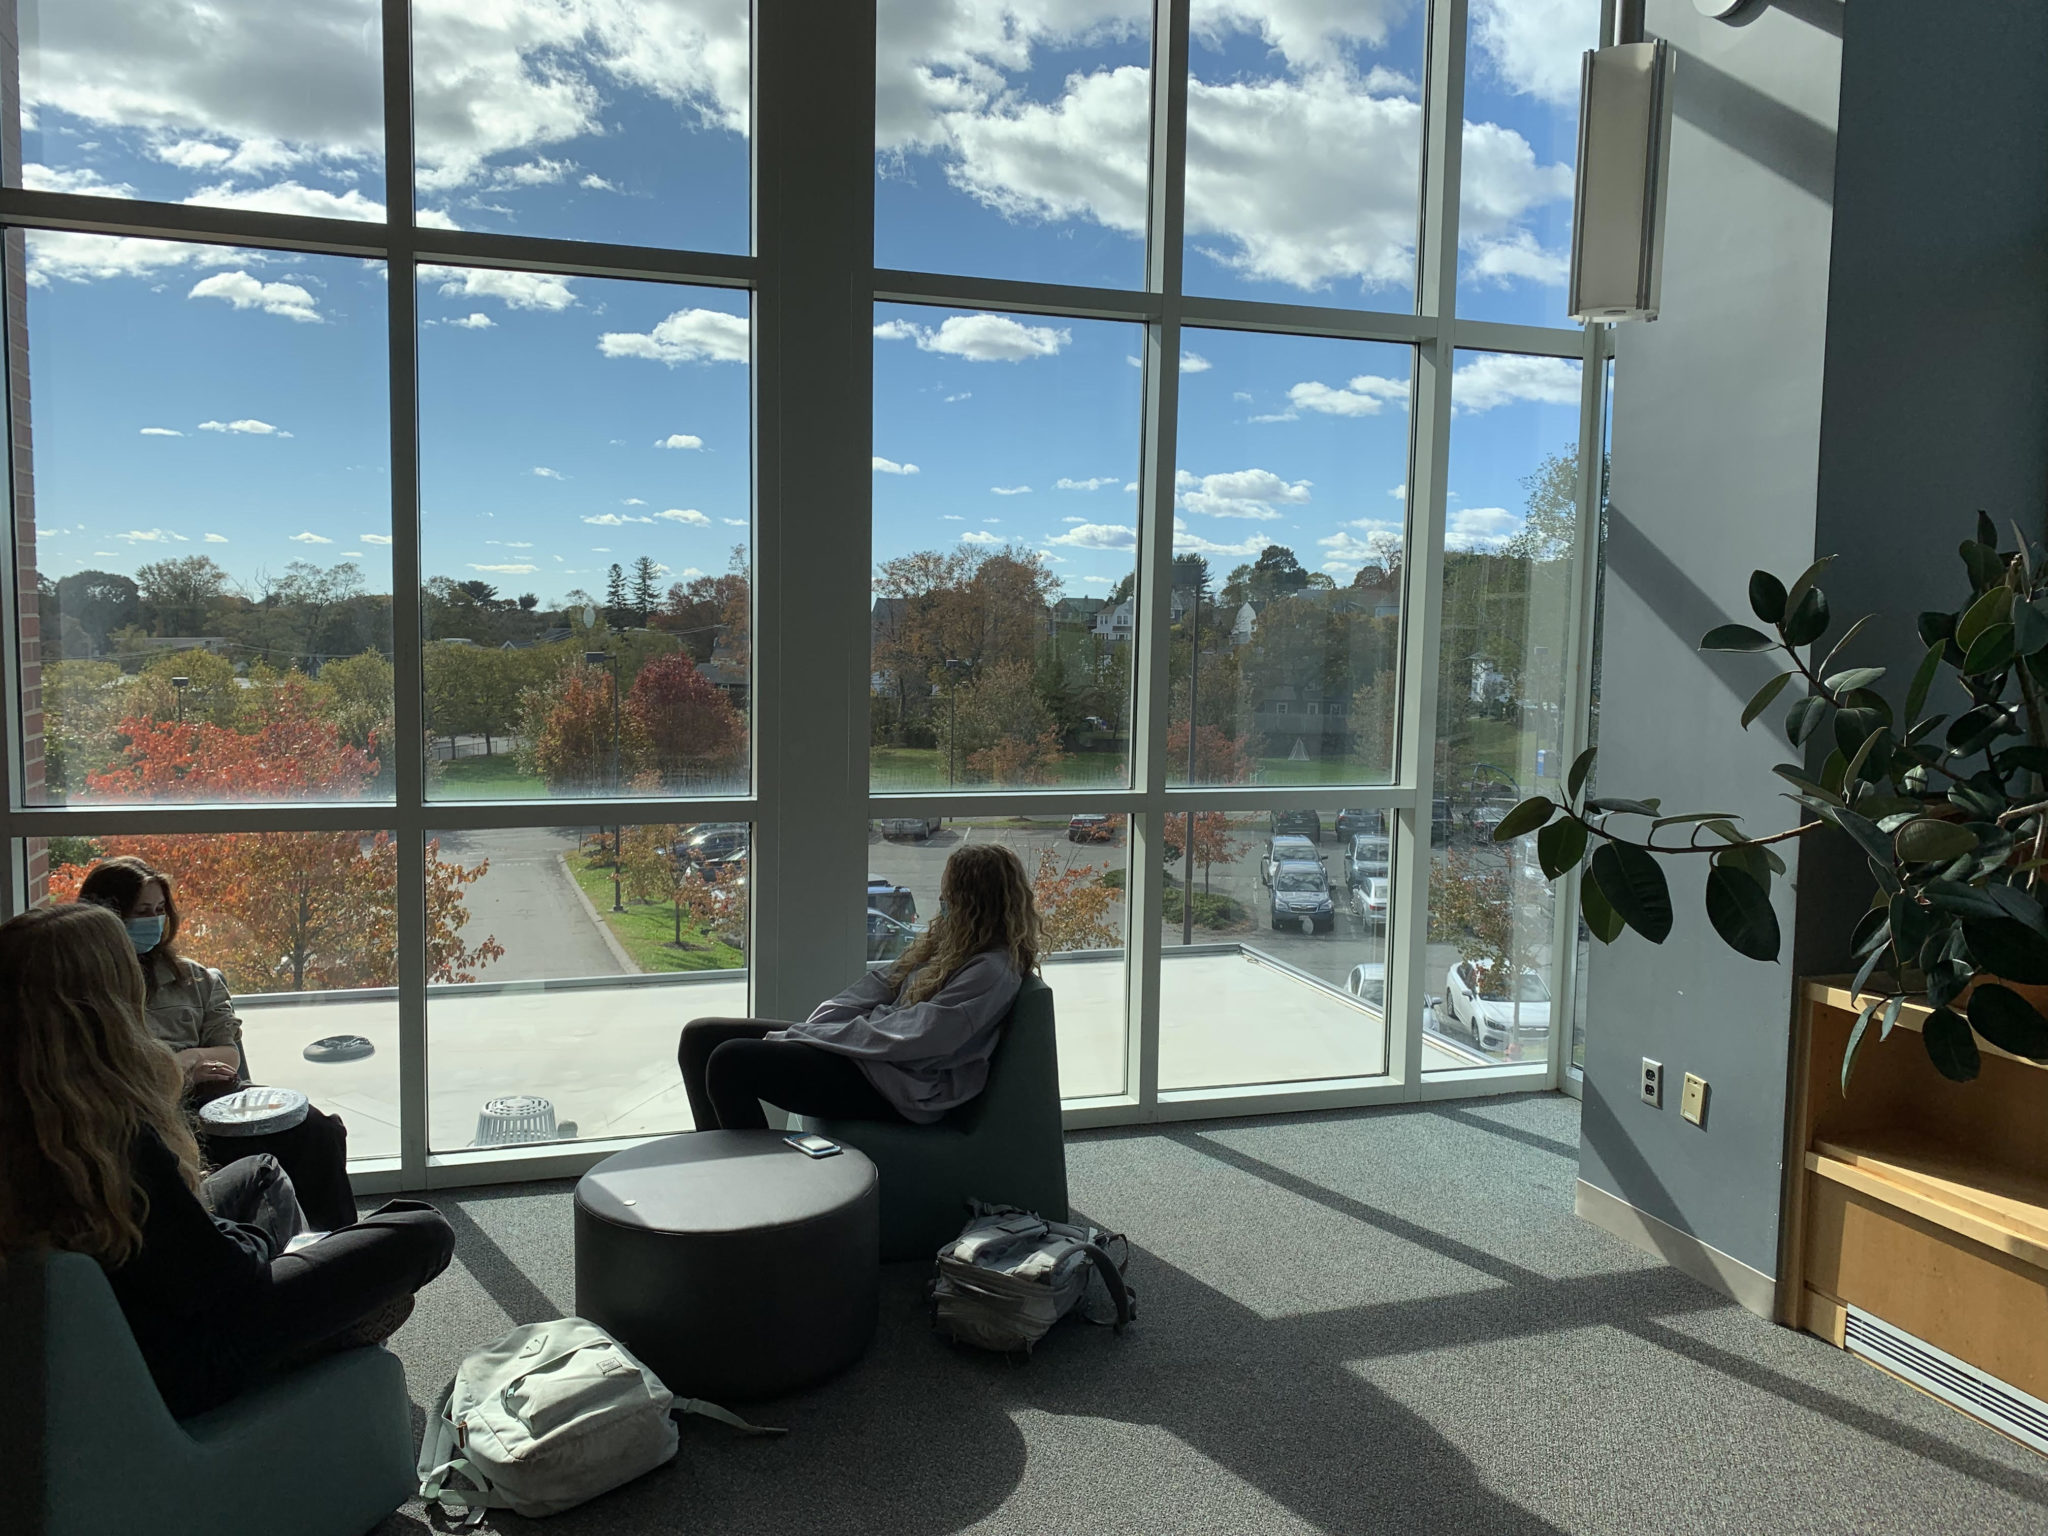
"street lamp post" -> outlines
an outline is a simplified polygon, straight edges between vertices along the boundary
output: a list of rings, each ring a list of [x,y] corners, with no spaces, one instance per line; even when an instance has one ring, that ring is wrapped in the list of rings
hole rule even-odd
[[[957,694],[960,674],[966,671],[970,664],[964,660],[948,659],[943,663],[950,676],[948,695],[949,704],[948,759],[948,788],[954,787],[956,778]]]
[[[621,791],[621,725],[620,682],[616,654],[609,651],[586,651],[584,657],[587,665],[608,665],[612,685],[614,725],[610,782],[614,797]],[[613,874],[614,896],[613,912],[624,912],[621,881],[622,826],[615,821]]]
[[[172,677],[171,681],[176,693],[176,723],[182,723],[183,699],[191,681],[189,677],[184,675],[177,675]]]
[[[1199,627],[1201,588],[1198,581],[1193,590],[1190,630],[1190,645],[1187,783],[1191,789],[1197,784],[1197,741],[1198,727],[1197,696],[1200,649]],[[1193,913],[1192,877],[1195,861],[1195,840],[1194,813],[1191,807],[1185,814],[1183,874],[1183,947],[1192,945]]]

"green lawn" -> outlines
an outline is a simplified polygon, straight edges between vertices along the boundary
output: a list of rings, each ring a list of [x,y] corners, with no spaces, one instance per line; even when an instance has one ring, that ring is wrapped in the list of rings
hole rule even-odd
[[[877,793],[936,791],[947,789],[947,761],[939,750],[873,746],[870,753],[870,782]],[[1358,768],[1346,759],[1308,759],[1299,761],[1280,757],[1257,759],[1258,783],[1283,786],[1356,783]],[[1038,788],[1125,788],[1128,784],[1127,761],[1113,754],[1068,754],[1061,759],[1058,783]],[[981,789],[987,786],[963,781],[957,786],[963,789]]]
[[[565,856],[571,874],[619,943],[643,973],[735,969],[745,966],[744,952],[732,946],[709,940],[686,921],[682,930],[685,944],[693,947],[678,949],[674,944],[674,910],[667,904],[636,904],[629,901],[623,913],[612,913],[613,889],[609,868],[589,866],[582,852]]]
[[[548,791],[542,780],[521,770],[515,757],[508,753],[457,759],[441,764],[438,784],[429,792],[444,798],[485,799],[546,798]]]

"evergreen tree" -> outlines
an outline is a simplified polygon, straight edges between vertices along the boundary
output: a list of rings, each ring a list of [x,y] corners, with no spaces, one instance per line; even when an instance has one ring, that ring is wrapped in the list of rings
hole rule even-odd
[[[607,623],[614,628],[624,628],[630,615],[629,596],[625,573],[619,564],[614,563],[608,568],[606,593]]]
[[[631,583],[631,602],[641,627],[646,627],[651,614],[660,605],[661,597],[659,584],[660,568],[657,562],[644,554],[633,563]]]

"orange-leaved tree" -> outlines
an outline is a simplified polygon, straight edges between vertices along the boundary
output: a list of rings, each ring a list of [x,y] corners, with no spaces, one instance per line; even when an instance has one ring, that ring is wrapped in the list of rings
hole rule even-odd
[[[655,768],[666,788],[694,785],[731,776],[742,761],[746,745],[746,722],[723,691],[699,670],[686,652],[676,651],[656,657],[641,667],[624,699],[625,711],[637,721],[650,747]]]
[[[1203,785],[1246,783],[1251,778],[1253,763],[1245,738],[1230,736],[1213,724],[1203,724],[1196,733],[1193,782]],[[1185,772],[1189,753],[1189,728],[1186,718],[1170,722],[1167,741],[1167,760],[1171,769]]]
[[[636,713],[615,707],[613,675],[608,668],[572,663],[548,682],[526,691],[520,702],[527,753],[534,768],[552,791],[588,793],[630,783],[643,771],[650,753],[645,729]]]
[[[398,855],[387,832],[279,831],[190,835],[114,835],[97,840],[101,854],[137,856],[172,875],[185,923],[179,946],[192,958],[224,969],[238,992],[389,986],[396,983]],[[245,733],[205,723],[181,724],[130,718],[119,729],[127,744],[111,764],[88,780],[96,797],[137,800],[345,800],[357,798],[378,770],[372,758],[343,741],[334,726],[311,713],[303,685],[287,681],[266,703],[258,730]],[[464,981],[504,951],[491,937],[469,942],[462,891],[489,868],[441,861],[432,842],[426,849],[428,971],[434,981]],[[51,873],[51,892],[57,900],[73,900],[87,866],[67,865]]]
[[[1213,864],[1233,862],[1248,845],[1231,836],[1231,820],[1225,812],[1170,813],[1162,819],[1162,840],[1169,862],[1184,857],[1189,841],[1189,823],[1192,819],[1193,864],[1201,867],[1204,893],[1210,891],[1210,869]]]
[[[1124,892],[1102,883],[1102,871],[1096,866],[1063,858],[1055,847],[1041,848],[1033,881],[1033,894],[1041,916],[1047,952],[1116,947],[1122,943],[1120,906]]]

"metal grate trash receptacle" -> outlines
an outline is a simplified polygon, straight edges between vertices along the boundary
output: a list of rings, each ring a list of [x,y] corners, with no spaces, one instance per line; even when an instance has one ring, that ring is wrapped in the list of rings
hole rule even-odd
[[[479,1147],[503,1146],[554,1140],[557,1136],[554,1107],[548,1098],[530,1095],[513,1095],[489,1099],[480,1110],[473,1145]]]

